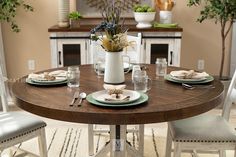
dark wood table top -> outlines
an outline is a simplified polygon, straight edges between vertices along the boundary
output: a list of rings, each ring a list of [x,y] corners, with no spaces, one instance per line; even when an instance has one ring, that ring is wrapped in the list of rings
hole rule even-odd
[[[95,106],[84,100],[81,107],[69,107],[69,103],[71,102],[74,91],[66,86],[43,87],[30,85],[25,82],[25,76],[13,84],[13,91],[15,98],[16,105],[25,110],[34,114],[54,119],[73,122],[93,124],[112,124],[116,125],[123,124],[143,124],[170,121],[194,116],[213,109],[223,101],[223,86],[221,82],[217,80],[213,81],[215,88],[211,89],[204,89],[196,88],[193,90],[188,90],[181,87],[181,85],[167,81],[162,78],[158,79],[155,78],[155,65],[147,65],[148,69],[147,70],[148,75],[153,79],[152,88],[148,93],[149,99],[146,103],[131,107],[116,108],[102,107]],[[91,65],[80,65],[81,79],[81,85],[79,89],[89,94],[96,91],[103,90],[103,78],[97,78]],[[126,74],[125,84],[127,85],[127,89],[133,89],[133,85],[131,81],[131,73]],[[178,69],[173,67],[168,67],[168,72]]]

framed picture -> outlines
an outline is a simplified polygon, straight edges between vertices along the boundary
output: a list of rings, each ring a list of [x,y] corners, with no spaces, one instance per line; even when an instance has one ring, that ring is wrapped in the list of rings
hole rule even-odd
[[[132,8],[135,4],[146,4],[151,6],[154,7],[154,0],[77,0],[76,3],[76,8],[83,16],[84,17],[102,17],[102,15],[101,13],[106,6],[110,4],[114,3],[120,7],[122,8],[122,17],[133,17],[133,13]]]

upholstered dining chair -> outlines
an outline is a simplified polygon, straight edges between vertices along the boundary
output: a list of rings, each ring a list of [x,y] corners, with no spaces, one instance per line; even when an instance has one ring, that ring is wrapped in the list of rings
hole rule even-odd
[[[123,53],[124,55],[128,55],[130,58],[130,62],[133,63],[142,63],[142,56],[143,58],[141,51],[142,34],[141,33],[137,33],[137,36],[131,35],[127,35],[127,39],[131,44],[132,45],[126,48]],[[88,127],[88,140],[89,156],[94,155],[94,134],[105,133],[109,133],[110,130],[108,129],[101,129],[92,124],[89,124]],[[132,132],[136,133],[139,140],[139,145],[138,150],[140,154],[143,154],[144,136],[144,126],[143,124],[141,125],[135,125],[133,129],[127,129],[128,134],[129,133]],[[94,60],[92,61],[96,62],[96,59],[101,59],[105,60],[105,50],[100,46],[101,44],[100,40],[96,42],[92,41],[90,47],[91,50],[94,57]]]
[[[15,145],[36,137],[38,137],[38,141],[40,153],[40,157],[47,157],[47,150],[45,134],[45,129],[46,123],[43,121],[35,117],[30,115],[17,112],[7,112],[7,105],[6,90],[4,81],[4,77],[2,75],[1,66],[0,69],[0,89],[3,112],[0,113],[0,157],[4,149],[11,147]]]
[[[220,157],[225,157],[226,155],[225,150],[236,150],[236,131],[232,128],[230,126],[228,122],[230,114],[230,109],[233,102],[235,102],[236,96],[236,91],[235,87],[236,83],[236,71],[235,71],[232,79],[226,96],[224,102],[223,110],[221,116],[211,115],[205,113],[197,116],[181,120],[173,121],[168,123],[167,141],[166,148],[166,157],[171,157],[172,140],[174,144],[174,157],[180,157],[183,150],[190,151],[194,153],[193,155],[197,156],[197,150],[207,153],[214,151],[219,154]],[[234,155],[236,157],[236,151]]]

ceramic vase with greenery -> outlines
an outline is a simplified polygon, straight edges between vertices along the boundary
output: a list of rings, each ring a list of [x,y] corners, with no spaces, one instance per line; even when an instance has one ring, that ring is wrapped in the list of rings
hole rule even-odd
[[[215,20],[215,23],[220,23],[221,29],[220,33],[221,35],[221,61],[219,75],[220,79],[223,79],[223,70],[224,66],[225,56],[226,51],[225,46],[226,39],[229,33],[236,18],[236,0],[189,0],[188,5],[191,6],[203,6],[203,8],[200,13],[200,16],[197,21],[201,23],[202,22],[207,19],[211,19]]]
[[[82,14],[81,16],[80,12],[76,11],[74,11],[70,13],[68,17],[69,17],[70,21],[70,27],[80,27],[80,19],[82,18]]]
[[[103,18],[103,22],[91,30],[91,36],[92,40],[100,40],[101,44],[101,47],[106,51],[105,66],[104,82],[110,84],[117,84],[124,83],[124,72],[122,54],[123,49],[129,45],[129,43],[127,40],[127,28],[124,27],[124,21],[120,23],[121,17],[120,18],[121,11],[122,10],[113,4],[103,10],[102,14]],[[103,31],[106,34],[102,34]]]
[[[17,12],[17,11],[19,7],[23,7],[24,10],[29,11],[33,11],[33,7],[31,5],[27,4],[22,0],[0,0],[0,21],[2,22],[6,22],[10,24],[13,32],[19,32],[20,30],[19,26],[16,23],[15,19]]]

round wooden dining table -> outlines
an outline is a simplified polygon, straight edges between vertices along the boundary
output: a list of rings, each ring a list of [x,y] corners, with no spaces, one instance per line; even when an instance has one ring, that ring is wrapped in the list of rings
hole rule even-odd
[[[149,64],[151,65],[142,65],[146,70],[148,75],[152,80],[151,89],[146,93],[149,97],[147,102],[135,106],[123,107],[103,107],[92,104],[84,100],[80,107],[70,107],[69,105],[73,97],[75,90],[89,94],[98,91],[103,90],[103,77],[98,77],[95,72],[92,65],[80,65],[80,87],[76,89],[67,87],[66,84],[57,86],[39,86],[31,85],[25,82],[27,75],[14,83],[12,89],[15,96],[15,101],[16,105],[25,110],[34,114],[53,119],[72,122],[92,124],[102,124],[118,126],[133,124],[142,124],[164,122],[176,120],[191,117],[209,111],[222,103],[223,99],[223,92],[224,88],[221,82],[217,80],[210,82],[215,88],[197,88],[190,90],[183,88],[181,84],[168,81],[161,77],[157,78],[155,74],[155,65]],[[127,89],[133,90],[133,84],[131,78],[131,72],[125,75],[126,90]],[[168,67],[168,73],[171,71],[181,69],[176,67]],[[65,68],[50,69],[45,71],[51,71],[61,69],[66,70],[66,66]]]

